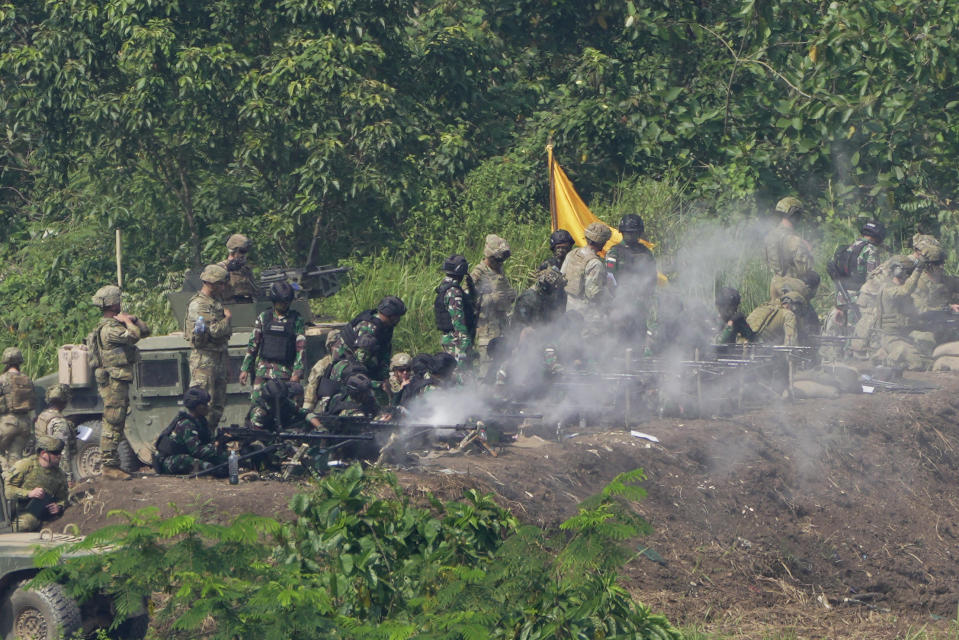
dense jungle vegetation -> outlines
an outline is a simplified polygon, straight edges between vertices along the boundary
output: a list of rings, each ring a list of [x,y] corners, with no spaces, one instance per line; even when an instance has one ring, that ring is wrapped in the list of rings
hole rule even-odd
[[[18,0],[0,4],[0,212],[4,231],[0,249],[1,343],[22,345],[32,373],[49,367],[57,344],[81,339],[97,315],[88,302],[91,291],[115,278],[113,230],[123,229],[128,304],[162,329],[172,329],[163,297],[185,270],[222,257],[227,234],[238,230],[254,237],[257,264],[302,263],[316,227],[324,261],[354,263],[358,284],[318,308],[341,318],[384,292],[397,292],[424,309],[407,322],[403,339],[432,335],[427,304],[440,259],[455,248],[475,259],[484,234],[495,230],[514,244],[512,274],[519,284],[545,252],[548,223],[545,145],[552,139],[558,159],[596,212],[613,223],[626,211],[640,211],[662,256],[669,253],[691,221],[708,218],[726,221],[764,214],[781,195],[798,194],[815,213],[806,230],[825,256],[864,216],[882,216],[897,243],[919,229],[941,234],[951,250],[957,240],[956,159],[959,146],[956,34],[959,8],[952,0],[739,0],[727,3],[710,0],[475,0],[219,0],[201,3],[160,0]]]

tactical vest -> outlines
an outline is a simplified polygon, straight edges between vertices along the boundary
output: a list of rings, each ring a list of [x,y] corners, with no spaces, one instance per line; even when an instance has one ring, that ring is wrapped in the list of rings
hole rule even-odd
[[[434,302],[434,315],[437,329],[445,333],[453,332],[453,328],[451,316],[445,300],[447,291],[453,288],[458,289],[463,299],[464,318],[469,334],[474,336],[476,327],[475,311],[472,297],[466,294],[458,283],[452,280],[445,280],[436,290],[436,296]]]
[[[56,409],[49,407],[37,416],[35,423],[35,433],[37,436],[48,435],[53,435],[48,433],[47,427],[54,417],[58,417],[59,413]]]
[[[783,244],[788,234],[782,226],[778,226],[767,234],[764,240],[765,256],[767,266],[777,275],[785,275],[786,268]]]
[[[172,437],[173,432],[182,417],[190,415],[182,411],[176,415],[160,434],[155,443],[155,447],[158,455],[154,457],[155,466],[164,459],[175,455],[180,455],[188,453],[186,447],[181,443],[175,441]]]
[[[565,268],[563,272],[567,280],[567,284],[565,290],[569,296],[580,298],[584,297],[585,287],[585,273],[587,265],[594,260],[599,260],[595,253],[587,247],[581,247],[571,252],[567,257],[564,263]]]
[[[362,322],[366,321],[374,324],[374,337],[380,351],[387,345],[391,343],[393,331],[393,327],[386,324],[380,320],[376,313],[376,310],[368,310],[359,314],[339,332],[343,341],[351,351],[355,351],[357,344],[358,335],[355,328]]]
[[[107,347],[102,338],[102,333],[107,324],[110,324],[112,319],[104,319],[96,331],[95,338],[100,365],[103,367],[124,367],[131,366],[137,362],[138,358],[138,350],[136,346],[127,344],[115,347]]]
[[[259,353],[260,358],[292,367],[296,356],[296,342],[297,338],[296,327],[298,316],[297,312],[291,311],[283,318],[277,318],[271,309],[265,315],[262,330],[262,341]]]
[[[27,413],[33,408],[34,396],[34,387],[30,378],[24,374],[15,372],[9,372],[3,385],[3,393],[6,401],[7,411],[10,413]]]

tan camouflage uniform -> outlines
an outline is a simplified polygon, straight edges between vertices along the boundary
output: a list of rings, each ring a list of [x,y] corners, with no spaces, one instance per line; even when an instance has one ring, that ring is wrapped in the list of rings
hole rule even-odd
[[[232,331],[230,319],[225,318],[222,302],[200,291],[190,301],[184,324],[184,338],[194,346],[189,358],[190,372],[190,387],[201,387],[211,395],[210,411],[207,417],[211,430],[215,430],[225,409],[228,362],[228,346]],[[201,315],[207,330],[199,335],[194,332],[196,321]]]
[[[35,437],[51,436],[59,439],[65,443],[61,459],[61,464],[68,481],[73,481],[71,464],[72,454],[72,448],[75,442],[75,433],[73,425],[68,419],[63,416],[59,409],[50,406],[38,415],[34,425]]]
[[[800,342],[799,321],[795,313],[783,306],[782,302],[778,300],[764,303],[755,308],[746,318],[747,324],[757,335],[757,341],[766,344],[790,346],[798,346]],[[804,304],[805,300],[796,304]]]
[[[794,229],[781,224],[767,234],[764,241],[766,262],[774,274],[770,286],[770,294],[772,298],[776,298],[776,292],[783,289],[783,279],[787,277],[797,278],[807,271],[814,269],[814,260],[809,244],[799,236]]]
[[[129,405],[129,386],[133,379],[133,368],[139,357],[138,349],[135,345],[139,340],[150,335],[148,326],[145,331],[135,324],[131,328],[114,317],[106,317],[101,319],[96,331],[102,366],[93,371],[104,406],[100,445],[102,465],[108,467],[119,467],[117,449],[124,436],[125,422]]]
[[[508,327],[508,315],[516,298],[516,292],[510,285],[505,273],[496,273],[485,260],[475,266],[470,274],[475,287],[475,300],[477,311],[476,320],[475,345],[483,361],[488,362],[487,347],[490,341],[505,334]],[[496,255],[509,255],[509,244],[503,239],[491,234],[486,237],[486,246],[484,250],[487,259]]]
[[[19,531],[36,531],[40,529],[42,522],[32,514],[21,511],[31,500],[28,495],[35,488],[42,487],[45,491],[55,502],[61,506],[61,511],[66,508],[66,502],[68,495],[68,481],[64,472],[59,467],[43,468],[36,454],[20,460],[13,466],[11,473],[6,474],[5,485],[5,494],[7,499],[15,500],[21,512],[16,520],[16,526]]]
[[[922,370],[929,367],[931,352],[928,342],[922,332],[910,331],[916,316],[916,310],[912,297],[923,270],[918,268],[901,284],[897,284],[890,278],[882,287],[878,296],[876,310],[876,330],[879,334],[879,347],[872,355],[872,359],[886,366],[897,367],[901,366],[914,370]]]
[[[0,389],[3,395],[0,405],[0,455],[0,466],[5,476],[8,470],[12,469],[15,463],[28,455],[33,443],[30,415],[32,407],[25,409],[13,410],[12,385],[15,378],[24,381],[29,380],[18,371],[6,370],[0,377]]]

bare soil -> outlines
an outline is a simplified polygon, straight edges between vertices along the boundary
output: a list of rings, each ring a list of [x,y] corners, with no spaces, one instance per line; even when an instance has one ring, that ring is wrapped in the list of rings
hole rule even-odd
[[[767,407],[733,416],[696,419],[654,418],[632,428],[659,438],[658,444],[617,429],[591,430],[558,441],[530,436],[500,450],[497,458],[486,454],[429,456],[414,466],[396,470],[401,482],[412,494],[430,492],[451,500],[470,487],[491,491],[523,521],[553,527],[574,513],[578,502],[602,488],[615,474],[640,467],[647,471],[648,498],[637,507],[655,531],[640,542],[653,551],[631,562],[624,579],[637,598],[685,627],[736,638],[909,638],[923,630],[931,637],[954,637],[959,595],[959,505],[955,490],[959,480],[959,374],[914,375],[912,379],[939,387],[925,394],[848,395],[828,400],[772,401]],[[73,523],[85,534],[107,523],[112,509],[132,510],[153,505],[168,513],[197,511],[222,522],[246,511],[283,518],[290,516],[286,502],[300,487],[295,483],[260,481],[231,486],[224,480],[188,480],[166,477],[147,477],[124,481],[97,479],[77,486],[81,499],[57,524],[57,528]]]

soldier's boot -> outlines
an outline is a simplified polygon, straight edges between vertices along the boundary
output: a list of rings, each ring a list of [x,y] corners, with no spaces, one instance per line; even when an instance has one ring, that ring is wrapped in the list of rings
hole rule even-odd
[[[103,466],[101,469],[101,475],[106,478],[120,480],[126,480],[131,478],[132,476],[118,467],[119,466]]]

